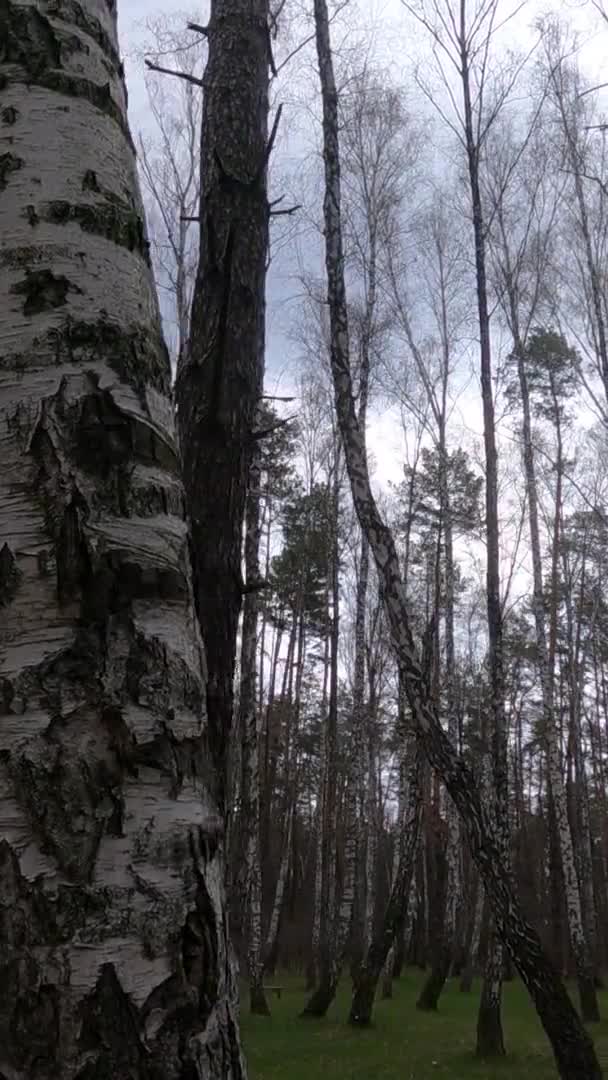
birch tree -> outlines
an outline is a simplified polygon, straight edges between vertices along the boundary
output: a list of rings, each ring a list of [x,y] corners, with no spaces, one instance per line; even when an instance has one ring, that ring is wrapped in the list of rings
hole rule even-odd
[[[315,0],[316,42],[322,92],[325,183],[324,209],[328,300],[331,329],[331,360],[336,406],[354,503],[361,524],[367,533],[381,583],[383,597],[394,646],[418,737],[427,756],[442,778],[461,815],[473,857],[477,863],[500,932],[532,996],[555,1055],[562,1080],[601,1079],[601,1070],[592,1044],[560,980],[544,952],[536,933],[523,917],[514,890],[512,877],[496,827],[496,817],[488,815],[469,771],[443,731],[412,634],[394,538],[380,516],[371,488],[365,449],[355,410],[349,354],[348,318],[345,291],[341,207],[340,154],[338,131],[338,102],[325,0]]]
[[[520,404],[522,452],[527,498],[533,585],[533,608],[543,708],[543,737],[546,747],[548,775],[562,870],[570,938],[575,960],[582,1014],[586,1021],[599,1020],[599,1015],[574,852],[561,759],[555,701],[554,651],[551,647],[547,619],[548,603],[543,576],[538,480],[538,458],[533,431],[535,387],[537,402],[543,370],[546,375],[539,399],[551,401],[557,383],[566,381],[563,368],[577,365],[573,352],[560,363],[558,338],[542,335],[534,324],[544,310],[553,306],[551,263],[555,244],[554,227],[562,195],[550,174],[547,148],[540,129],[544,113],[537,107],[532,122],[518,140],[513,129],[504,124],[493,142],[492,166],[487,166],[486,184],[493,217],[490,244],[498,296],[513,343],[511,361],[516,370],[516,390],[511,386],[511,397]],[[557,536],[553,537],[554,565],[559,545]],[[561,510],[555,510],[554,527],[558,529]],[[559,411],[555,405],[551,414],[559,425]],[[555,598],[555,581],[549,590]],[[560,484],[563,469],[557,470]]]
[[[10,1],[0,10],[3,151],[0,157],[0,442],[3,450],[0,483],[0,670],[1,674],[0,853],[1,931],[0,1072],[6,1077],[185,1076],[242,1080],[245,1072],[239,1045],[234,979],[226,933],[223,887],[222,820],[212,789],[202,648],[194,611],[184,506],[170,399],[170,373],[152,275],[118,49],[115,5],[86,0],[77,6]]]

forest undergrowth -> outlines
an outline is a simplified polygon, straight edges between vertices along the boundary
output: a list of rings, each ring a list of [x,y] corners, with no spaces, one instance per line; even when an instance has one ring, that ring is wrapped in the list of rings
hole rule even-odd
[[[499,1061],[486,1062],[474,1057],[479,981],[470,994],[460,993],[458,980],[451,980],[443,995],[437,1013],[422,1013],[414,1007],[424,979],[421,973],[411,969],[393,984],[393,999],[376,1003],[373,1026],[366,1030],[353,1029],[345,1023],[350,1003],[350,981],[343,981],[333,1006],[324,1021],[298,1017],[306,998],[303,976],[279,975],[272,982],[283,987],[280,1000],[269,994],[272,1016],[267,1018],[249,1015],[246,1005],[246,987],[243,987],[242,1030],[251,1080],[445,1080],[555,1080],[557,1074],[551,1050],[526,992],[518,979],[505,984],[503,1017],[507,1056]],[[602,1066],[608,1067],[608,1019],[592,1027],[592,1033]],[[602,1015],[608,1015],[608,990],[599,993]]]

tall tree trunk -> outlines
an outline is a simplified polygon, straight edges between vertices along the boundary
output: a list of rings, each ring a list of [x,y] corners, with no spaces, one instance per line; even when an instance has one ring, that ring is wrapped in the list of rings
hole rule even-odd
[[[567,791],[563,776],[560,746],[555,730],[555,716],[554,721],[546,733],[547,759],[559,841],[570,941],[576,969],[582,1017],[588,1022],[599,1021],[600,1017],[591,957],[586,936],[582,899],[568,808]],[[552,373],[550,382],[555,420],[557,446],[555,512],[553,528],[548,656],[548,671],[551,711],[553,716],[553,677],[557,647],[559,574],[564,462],[560,409]]]
[[[383,599],[394,645],[418,735],[428,759],[437,770],[457,806],[466,829],[470,850],[477,864],[500,931],[531,994],[553,1048],[562,1080],[600,1080],[602,1074],[592,1043],[575,1010],[562,983],[543,950],[537,934],[524,919],[513,886],[509,865],[505,861],[501,837],[496,835],[496,819],[489,816],[479,796],[473,776],[444,733],[433,701],[428,696],[425,679],[411,631],[396,548],[391,534],[380,515],[372,493],[365,450],[355,410],[350,365],[341,222],[338,103],[330,41],[326,0],[314,0],[316,40],[322,92],[325,187],[324,212],[326,263],[331,339],[330,355],[336,407],[355,507],[362,528],[368,537],[381,584]]]
[[[444,893],[443,915],[438,941],[434,944],[432,968],[416,1004],[418,1009],[425,1011],[436,1011],[440,996],[450,972],[455,955],[457,920],[461,888],[460,871],[461,843],[460,824],[456,808],[450,798],[447,810],[446,881]],[[440,487],[440,527],[443,531],[444,543],[445,666],[445,697],[448,720],[448,735],[455,749],[459,743],[459,724],[455,690],[454,601],[454,569],[452,516],[449,486],[448,457],[445,418],[446,410],[445,405],[447,377],[444,381],[444,401],[439,423]],[[447,357],[445,367],[447,373]]]
[[[313,912],[310,959],[306,974],[306,989],[311,992],[316,988],[320,958],[322,906],[323,908],[323,845],[326,834],[325,817],[325,801],[327,782],[326,768],[327,758],[327,750],[326,746],[328,727],[326,721],[327,704],[329,699],[329,688],[331,664],[331,633],[326,633],[324,643],[323,670],[321,705],[321,715],[323,719],[320,736],[315,841],[315,862]],[[330,584],[325,587],[325,615],[330,627]]]
[[[241,641],[241,670],[239,699],[241,750],[241,806],[240,819],[245,858],[247,949],[247,957],[251,1012],[263,1015],[270,1014],[263,986],[262,928],[262,898],[260,792],[259,759],[260,730],[256,691],[257,673],[257,628],[258,624],[260,571],[259,563],[260,527],[260,496],[261,472],[259,449],[251,459],[246,511],[245,563],[247,592],[245,597]]]
[[[341,942],[335,942],[333,922],[336,866],[333,856],[336,826],[337,740],[338,712],[339,582],[339,524],[340,454],[336,443],[334,455],[333,512],[330,563],[330,573],[332,606],[330,652],[330,678],[329,697],[324,744],[321,848],[319,853],[321,857],[320,871],[321,875],[318,963],[318,975],[316,989],[302,1011],[302,1016],[324,1016],[335,995],[337,980],[338,952]]]
[[[585,752],[581,719],[588,649],[582,643],[583,614],[586,600],[586,544],[583,549],[580,572],[579,610],[575,631],[574,626],[575,621],[572,583],[566,546],[561,544],[561,554],[565,582],[569,578],[565,589],[566,629],[568,648],[568,688],[570,723],[570,740],[573,752],[575,781],[572,829],[576,835],[575,851],[585,938],[595,983],[599,985],[597,946],[597,917],[594,886],[593,861],[593,846],[589,810],[588,785],[585,763]],[[597,604],[594,604],[589,627],[589,641],[595,636],[596,626]]]
[[[0,687],[0,1074],[27,1080],[37,1077],[188,1077],[239,1080],[245,1076],[238,1035],[235,983],[227,938],[223,884],[223,823],[211,791],[212,767],[208,752],[202,648],[194,611],[184,505],[170,399],[170,373],[152,277],[117,42],[116,5],[84,0],[78,5],[6,1],[0,9],[0,63],[4,148],[0,198]]]
[[[470,57],[466,24],[466,0],[460,0],[460,57],[464,112],[464,129],[474,234],[476,285],[480,347],[481,384],[484,428],[486,533],[487,553],[486,579],[491,701],[494,790],[493,806],[495,832],[505,866],[510,864],[508,800],[507,750],[505,726],[504,691],[498,505],[498,458],[496,445],[491,356],[490,321],[487,290],[486,257],[486,236],[479,176],[479,159],[480,149],[475,132],[469,68]],[[503,961],[497,956],[490,960],[488,976],[491,984],[481,998],[478,1022],[478,1052],[484,1056],[504,1054],[500,1007],[500,975]],[[498,938],[491,941],[498,951]]]
[[[404,905],[405,913],[402,928],[397,930],[386,958],[382,972],[382,999],[392,999],[392,987],[398,941],[402,943],[411,923],[412,911],[412,896],[415,892],[414,869],[417,853],[417,849],[414,853],[412,870],[408,892],[404,899]],[[403,742],[400,749],[399,772],[399,792],[397,826],[397,832],[395,838],[390,885],[392,892],[398,879],[403,849],[403,838],[400,831],[406,819],[406,804],[408,796],[408,782],[407,771],[408,763],[405,757],[406,746]]]
[[[220,804],[224,801],[226,744],[232,730],[237,631],[243,590],[241,571],[241,541],[256,411],[262,392],[265,295],[269,215],[266,175],[270,144],[267,136],[270,39],[268,28],[268,0],[212,0],[207,29],[208,59],[204,77],[204,100],[201,151],[200,255],[193,299],[189,346],[178,369],[176,392],[184,480],[190,519],[195,598],[206,650],[208,672],[207,699],[210,744],[214,757]]]
[[[559,861],[567,900],[566,907],[570,940],[575,961],[582,1016],[587,1021],[599,1020],[599,1012],[591,962],[584,929],[581,897],[567,804],[567,795],[563,779],[554,700],[554,649],[547,639],[546,616],[546,602],[543,578],[536,468],[532,435],[531,408],[524,345],[521,335],[515,294],[511,288],[509,292],[511,330],[513,334],[522,411],[523,457],[528,507],[533,579],[533,607],[539,672],[541,683],[543,711],[543,731],[548,770],[552,813],[549,827],[556,831],[550,840],[559,844]],[[559,515],[561,511],[561,465],[560,461],[553,541],[552,604],[555,619],[557,611],[556,580],[559,555]],[[562,889],[557,886],[555,874],[559,872],[554,852],[551,862],[551,887],[560,889],[554,903],[560,906]],[[512,283],[512,275],[507,265],[507,282]]]
[[[470,935],[465,963],[461,977],[460,990],[465,993],[471,990],[477,964],[480,942],[485,899],[483,886],[478,882]]]
[[[278,955],[280,924],[287,892],[290,868],[292,864],[292,853],[297,803],[297,757],[300,716],[301,694],[306,652],[306,622],[302,608],[303,598],[299,595],[293,614],[293,626],[285,671],[282,697],[288,708],[288,716],[285,739],[285,790],[282,813],[284,823],[279,867],[264,952],[264,969],[274,971]]]
[[[349,1022],[356,1026],[366,1026],[370,1023],[377,985],[389,953],[397,936],[403,932],[418,847],[422,812],[421,771],[421,749],[415,736],[407,736],[402,729],[404,769],[403,778],[402,813],[398,828],[399,861],[382,921],[375,932],[354,980]]]

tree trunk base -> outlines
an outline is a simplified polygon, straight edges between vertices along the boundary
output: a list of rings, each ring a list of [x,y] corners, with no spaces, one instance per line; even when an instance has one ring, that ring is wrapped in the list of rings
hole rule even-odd
[[[577,981],[582,1018],[585,1023],[595,1023],[600,1021],[600,1015],[594,976],[586,972],[578,974]]]
[[[371,1023],[371,1019],[375,994],[376,982],[374,979],[364,978],[359,978],[354,991],[348,1022],[353,1026],[364,1027],[368,1027]]]
[[[336,987],[335,982],[329,979],[321,977],[319,984],[300,1014],[300,1017],[305,1018],[309,1017],[318,1018],[324,1017],[333,1001],[335,996]]]
[[[383,977],[381,988],[381,998],[384,1000],[388,1000],[393,998],[393,982],[392,975],[388,974]]]
[[[259,984],[250,984],[250,1011],[252,1015],[270,1016],[271,1012],[268,1004],[263,986]]]
[[[500,1000],[485,1001],[481,1000],[478,1014],[476,1055],[481,1058],[488,1059],[506,1056],[502,1026]]]
[[[444,949],[441,955],[434,964],[416,1003],[416,1008],[422,1011],[437,1011],[439,1000],[449,974],[451,962],[451,951]]]

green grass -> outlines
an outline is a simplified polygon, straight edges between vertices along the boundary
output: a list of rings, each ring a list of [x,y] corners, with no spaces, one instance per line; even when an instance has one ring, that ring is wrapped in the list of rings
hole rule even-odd
[[[302,978],[280,977],[273,981],[285,986],[280,1000],[270,996],[271,1019],[250,1016],[247,995],[243,992],[242,1029],[251,1080],[447,1080],[555,1080],[557,1075],[550,1049],[523,986],[515,981],[505,986],[503,1024],[508,1057],[496,1063],[478,1061],[474,1055],[478,989],[467,995],[459,993],[457,982],[444,991],[437,1014],[418,1013],[414,1005],[421,983],[421,975],[410,972],[394,983],[394,1000],[376,1002],[373,1027],[366,1030],[353,1030],[345,1023],[349,1002],[349,985],[345,983],[325,1020],[299,1019],[298,1014],[306,999]],[[608,992],[601,994],[601,1009],[606,1018],[592,1030],[600,1058],[608,1073]]]

